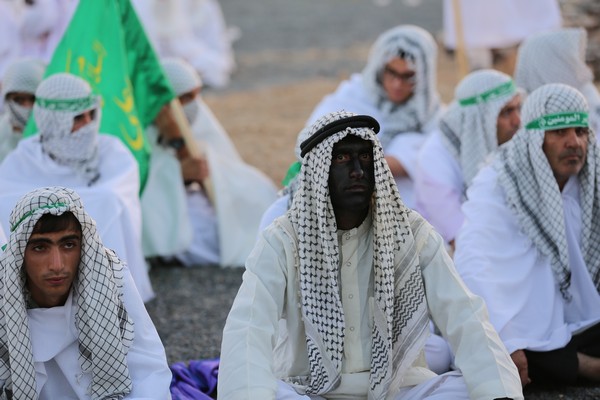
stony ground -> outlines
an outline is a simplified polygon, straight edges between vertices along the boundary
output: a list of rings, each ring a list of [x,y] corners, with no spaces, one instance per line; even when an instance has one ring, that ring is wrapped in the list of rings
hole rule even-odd
[[[419,24],[435,34],[441,29],[441,2],[437,0],[423,0],[417,8],[408,6],[409,1],[396,0],[388,5],[385,0],[253,0],[221,0],[227,22],[241,29],[241,37],[235,44],[238,69],[227,90],[206,90],[204,97],[231,136],[243,158],[263,171],[277,183],[281,181],[289,164],[294,160],[293,149],[297,134],[315,105],[325,94],[332,91],[342,79],[363,68],[369,46],[381,31],[402,23]],[[218,357],[220,351],[221,335],[226,316],[241,281],[242,269],[220,269],[213,267],[183,268],[170,265],[160,265],[152,268],[150,277],[158,297],[146,305],[165,345],[169,362]],[[527,399],[600,399],[600,388],[572,389],[535,388],[527,391]],[[458,78],[454,61],[442,51],[439,58],[438,78],[440,91],[444,100],[449,101]]]

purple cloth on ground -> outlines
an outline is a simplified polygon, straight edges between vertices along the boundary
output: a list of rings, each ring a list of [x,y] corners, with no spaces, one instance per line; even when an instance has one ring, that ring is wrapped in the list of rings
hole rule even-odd
[[[169,366],[173,375],[170,388],[173,400],[213,400],[210,396],[216,390],[219,363],[219,359],[197,360],[190,360],[187,366],[185,362],[177,362]]]

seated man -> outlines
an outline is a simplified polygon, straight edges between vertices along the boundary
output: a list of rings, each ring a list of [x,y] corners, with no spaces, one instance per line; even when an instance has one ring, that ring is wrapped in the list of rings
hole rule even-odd
[[[509,75],[493,70],[479,70],[467,75],[458,85],[455,91],[455,98],[441,118],[439,129],[429,136],[418,155],[415,184],[416,194],[416,210],[431,223],[448,243],[453,243],[456,235],[464,220],[461,208],[467,188],[489,154],[512,137],[520,127],[520,115],[521,97]]]
[[[0,346],[3,355],[0,360],[0,390],[3,398],[26,399],[128,399],[141,398],[168,399],[171,376],[163,346],[126,267],[113,251],[104,247],[97,234],[95,222],[85,211],[78,195],[70,189],[59,187],[35,189],[19,200],[10,216],[11,235],[6,249],[0,256],[0,284],[3,289],[0,298]]]
[[[97,222],[100,235],[105,244],[127,262],[142,299],[147,301],[154,297],[141,247],[141,216],[139,198],[139,178],[138,165],[129,150],[115,137],[99,133],[100,114],[101,110],[98,96],[93,94],[89,85],[85,80],[67,73],[58,73],[44,79],[36,91],[36,101],[33,111],[39,134],[22,140],[0,165],[0,223],[8,229],[8,219],[12,205],[27,192],[42,186],[60,185],[76,190],[85,202],[87,210]]]
[[[181,143],[162,139],[154,126],[147,130],[153,149],[149,179],[142,198],[145,255],[174,256],[186,266],[205,264],[218,264],[222,266],[242,266],[253,247],[262,214],[276,198],[276,188],[269,178],[257,169],[243,161],[224,129],[200,96],[202,81],[191,65],[181,59],[169,58],[162,61],[163,69],[181,103],[195,139],[204,152],[205,160],[193,159],[182,161],[181,170],[175,157],[176,152],[168,146],[178,147]],[[169,211],[157,216],[156,207]],[[199,164],[196,168],[189,168],[195,161]]]
[[[590,126],[596,134],[600,134],[600,93],[594,83],[594,75],[586,62],[586,56],[588,39],[586,30],[580,27],[576,28],[572,27],[539,33],[528,38],[519,46],[514,74],[516,84],[528,92],[532,91],[545,84],[554,83],[563,83],[574,87],[580,91],[586,99],[590,108]]]
[[[600,237],[600,155],[595,138],[588,128],[588,107],[584,97],[575,89],[563,84],[548,84],[536,89],[524,102],[522,117],[524,127],[505,145],[498,150],[492,164],[482,169],[467,192],[468,200],[464,203],[465,223],[457,238],[456,266],[468,287],[486,300],[491,320],[518,368],[524,385],[531,381],[574,384],[581,377],[600,381],[600,265],[600,247],[597,242]]]
[[[413,209],[415,205],[413,184],[417,154],[427,135],[436,128],[443,108],[437,91],[436,68],[437,46],[432,36],[422,28],[410,25],[402,25],[389,30],[380,35],[373,45],[366,65],[362,73],[353,74],[349,80],[343,81],[335,92],[327,96],[321,101],[308,119],[308,124],[312,124],[316,119],[327,113],[342,110],[373,116],[381,125],[379,136],[385,152],[385,158],[396,180],[400,194],[405,205]]]
[[[14,149],[22,138],[24,128],[30,116],[35,100],[35,92],[43,77],[45,68],[41,61],[34,59],[20,59],[11,63],[5,73],[1,83],[5,112],[0,118],[0,162],[5,158],[8,153]]]
[[[346,112],[325,115],[311,126],[309,138],[302,144],[303,165],[292,208],[263,232],[247,262],[243,282],[228,316],[223,335],[218,387],[219,399],[422,398],[428,395],[436,399],[499,398],[523,399],[517,371],[488,320],[484,301],[468,291],[456,273],[441,238],[423,218],[403,205],[376,135],[379,125],[373,118]],[[456,355],[456,365],[463,373],[452,372],[439,376],[426,368],[423,347],[429,333],[429,315],[448,339]],[[285,324],[285,335],[279,335],[279,320]]]

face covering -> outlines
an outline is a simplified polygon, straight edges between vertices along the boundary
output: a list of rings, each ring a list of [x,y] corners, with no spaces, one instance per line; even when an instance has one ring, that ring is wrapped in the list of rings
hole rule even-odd
[[[199,105],[198,99],[194,99],[194,100],[184,105],[183,108],[184,113],[189,122],[191,126],[195,121],[197,117],[200,110],[200,103]]]
[[[6,102],[9,116],[9,121],[15,130],[22,132],[32,111],[32,108],[23,106],[11,100]]]

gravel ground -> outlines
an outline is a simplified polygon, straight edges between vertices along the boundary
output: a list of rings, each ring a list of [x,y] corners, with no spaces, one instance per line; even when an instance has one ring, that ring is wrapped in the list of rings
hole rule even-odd
[[[280,182],[289,164],[294,159],[293,150],[296,136],[312,109],[323,95],[333,90],[341,79],[362,68],[370,45],[381,32],[398,24],[410,23],[422,26],[437,36],[441,28],[441,0],[423,0],[418,7],[407,6],[408,1],[397,1],[367,0],[220,0],[228,24],[239,28],[242,36],[234,45],[238,67],[230,86],[223,90],[205,90],[204,97],[231,136],[243,158],[263,171],[276,182]],[[218,357],[225,318],[241,282],[242,268],[227,269],[205,266],[189,269],[167,264],[155,264],[151,270],[150,275],[157,297],[146,305],[164,343],[169,363],[186,360]],[[526,398],[531,400],[554,399],[572,400],[600,399],[600,389],[591,387],[577,388],[531,387],[526,392]],[[439,89],[444,99],[449,100],[457,80],[455,63],[440,51],[438,74]]]

